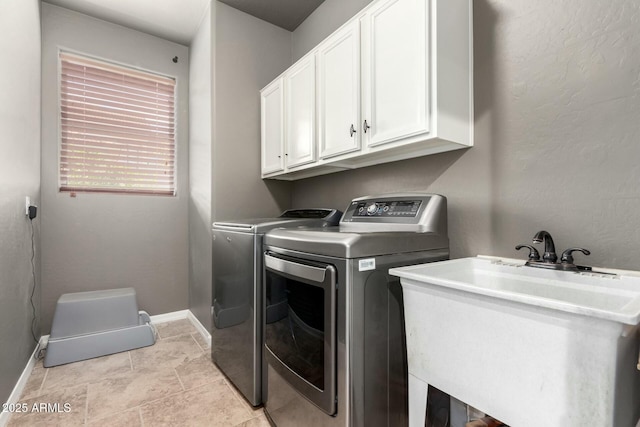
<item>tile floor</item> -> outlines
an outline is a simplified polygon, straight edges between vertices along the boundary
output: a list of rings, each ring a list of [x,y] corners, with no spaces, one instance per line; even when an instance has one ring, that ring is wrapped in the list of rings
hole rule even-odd
[[[209,347],[189,321],[185,319],[156,325],[159,339],[153,346],[84,361],[44,369],[41,360],[37,363],[19,401],[33,408],[34,403],[58,403],[61,410],[66,402],[70,405],[70,412],[40,412],[14,413],[9,422],[8,427],[19,426],[128,426],[218,426],[269,427],[262,409],[254,409],[245,401],[211,361]]]

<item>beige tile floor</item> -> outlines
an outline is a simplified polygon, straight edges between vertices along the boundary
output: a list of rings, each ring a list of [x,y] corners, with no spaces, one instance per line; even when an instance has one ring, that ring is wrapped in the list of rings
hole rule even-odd
[[[19,401],[31,409],[35,403],[59,404],[60,412],[40,412],[14,413],[7,426],[127,426],[220,426],[265,427],[269,425],[261,409],[254,409],[247,403],[211,361],[209,348],[191,323],[186,319],[156,325],[159,339],[153,346],[93,359],[45,369],[41,360],[37,363]],[[71,410],[65,413],[63,404],[69,404]]]

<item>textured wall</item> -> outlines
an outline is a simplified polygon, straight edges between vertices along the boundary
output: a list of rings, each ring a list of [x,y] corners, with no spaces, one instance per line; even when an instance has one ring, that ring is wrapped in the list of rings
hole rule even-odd
[[[35,346],[31,333],[32,313],[30,298],[33,289],[31,231],[29,221],[25,214],[25,196],[31,197],[33,204],[39,205],[40,191],[40,42],[39,4],[38,0],[3,0],[0,15],[0,50],[3,56],[0,72],[0,147],[2,154],[0,158],[0,276],[0,404],[6,401],[28,361]],[[33,221],[35,232],[35,261],[36,279],[38,284],[40,267],[39,218]],[[33,298],[38,316],[40,293],[37,288]],[[34,328],[36,339],[40,337],[39,327],[37,323]]]
[[[192,138],[192,145],[197,151],[191,154],[192,161],[191,182],[190,247],[191,251],[190,308],[203,325],[211,328],[211,223],[217,220],[236,219],[276,215],[290,206],[290,184],[281,182],[265,182],[260,179],[260,115],[259,90],[291,64],[291,33],[214,0],[211,5],[212,28],[210,37],[212,49],[211,64],[212,91],[211,144],[209,148]],[[199,33],[191,48],[202,51],[207,42],[199,39],[205,35]],[[208,185],[211,192],[210,197],[200,194]],[[200,69],[197,83],[204,77]],[[209,159],[199,158],[209,151]],[[201,180],[210,178],[209,184]]]
[[[284,182],[263,181],[260,177],[260,108],[259,91],[291,64],[291,33],[273,25],[216,1],[215,10],[214,106],[213,173],[212,179],[213,221],[222,220],[276,215],[290,205],[290,185]]]
[[[640,211],[640,5],[636,0],[580,1],[474,0],[475,126],[475,147],[468,150],[442,154],[297,181],[293,187],[293,205],[297,207],[310,204],[344,206],[353,197],[373,193],[410,190],[438,192],[448,197],[452,257],[472,256],[479,253],[523,258],[527,255],[512,249],[518,243],[528,243],[537,230],[546,229],[552,233],[559,251],[573,245],[592,249],[592,256],[586,259],[578,253],[577,261],[593,265],[639,269]],[[326,32],[318,31],[314,43],[320,42]],[[310,45],[313,37],[306,33],[304,45]]]
[[[42,7],[43,22],[42,89],[42,262],[43,287],[42,308],[43,332],[48,333],[56,301],[62,293],[132,286],[136,289],[139,307],[154,315],[188,308],[188,48],[183,46],[44,3]],[[57,52],[60,47],[177,77],[177,197],[78,193],[77,198],[71,198],[68,193],[58,193],[58,113]],[[175,65],[171,59],[179,56],[179,62]]]
[[[211,210],[212,159],[211,154],[212,128],[212,54],[213,44],[211,26],[212,16],[210,7],[206,12],[198,30],[190,46],[189,89],[189,246],[189,307],[194,314],[208,330],[211,326],[211,317],[210,313],[212,265]]]
[[[320,42],[343,24],[373,0],[325,0],[300,26],[299,26],[292,32],[292,52],[293,62],[297,61]]]

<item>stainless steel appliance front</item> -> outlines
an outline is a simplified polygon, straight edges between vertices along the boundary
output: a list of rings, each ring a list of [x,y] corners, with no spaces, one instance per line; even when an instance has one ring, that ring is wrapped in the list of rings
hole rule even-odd
[[[342,212],[329,209],[305,209],[286,211],[280,218],[250,219],[214,223],[213,230],[212,335],[212,359],[250,403],[255,406],[262,403],[263,372],[262,367],[262,273],[263,269],[262,246],[265,232],[277,227],[323,226],[337,223]]]
[[[267,279],[265,323],[265,358],[287,381],[329,415],[336,414],[336,359],[335,355],[336,335],[336,268],[331,264],[302,261],[285,255],[266,252],[264,258]]]
[[[266,318],[265,337],[266,380],[267,384],[264,398],[267,415],[279,427],[318,426],[406,426],[408,422],[407,366],[402,292],[399,280],[387,274],[389,268],[448,259],[449,251],[444,249],[376,257],[376,269],[361,271],[359,259],[341,259],[266,246],[266,256],[283,258],[301,264],[331,265],[335,271],[335,340],[323,340],[324,355],[328,354],[334,369],[327,369],[328,362],[307,357],[304,347],[305,340],[300,341],[295,314],[286,318],[280,326],[288,332],[289,336],[277,335],[270,337],[270,319]],[[304,377],[286,365],[294,357],[309,370],[323,369],[327,376],[335,374],[335,410],[329,410],[317,398],[319,390],[304,383]],[[270,269],[265,261],[265,283],[266,301],[275,293],[281,295],[283,275],[278,269]],[[292,354],[287,359],[277,358],[273,349],[281,345],[279,339],[289,340]],[[295,313],[297,304],[292,302],[286,311]],[[324,402],[331,400],[325,392]],[[294,276],[293,283],[303,280]],[[324,313],[329,313],[325,306]]]
[[[388,275],[388,268],[449,259],[445,198],[437,195],[412,194],[356,199],[347,209],[339,226],[320,229],[274,230],[265,235],[264,296],[267,306],[278,307],[278,315],[265,314],[265,333],[266,387],[264,400],[266,416],[278,427],[297,426],[403,426],[408,424],[407,369],[402,290],[398,279]],[[326,316],[335,316],[335,340],[331,333]],[[331,280],[321,280],[320,271],[331,271]],[[317,276],[311,281],[306,267],[311,267]],[[333,293],[334,305],[330,307],[327,292]],[[334,394],[330,395],[332,379],[335,383]],[[284,268],[280,265],[281,260],[287,261]]]

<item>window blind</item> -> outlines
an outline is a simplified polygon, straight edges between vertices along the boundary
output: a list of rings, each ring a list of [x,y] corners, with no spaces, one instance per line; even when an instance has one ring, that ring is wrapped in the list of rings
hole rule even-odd
[[[175,79],[120,66],[60,51],[60,110],[61,124],[60,177],[60,191],[79,191],[175,195]]]

